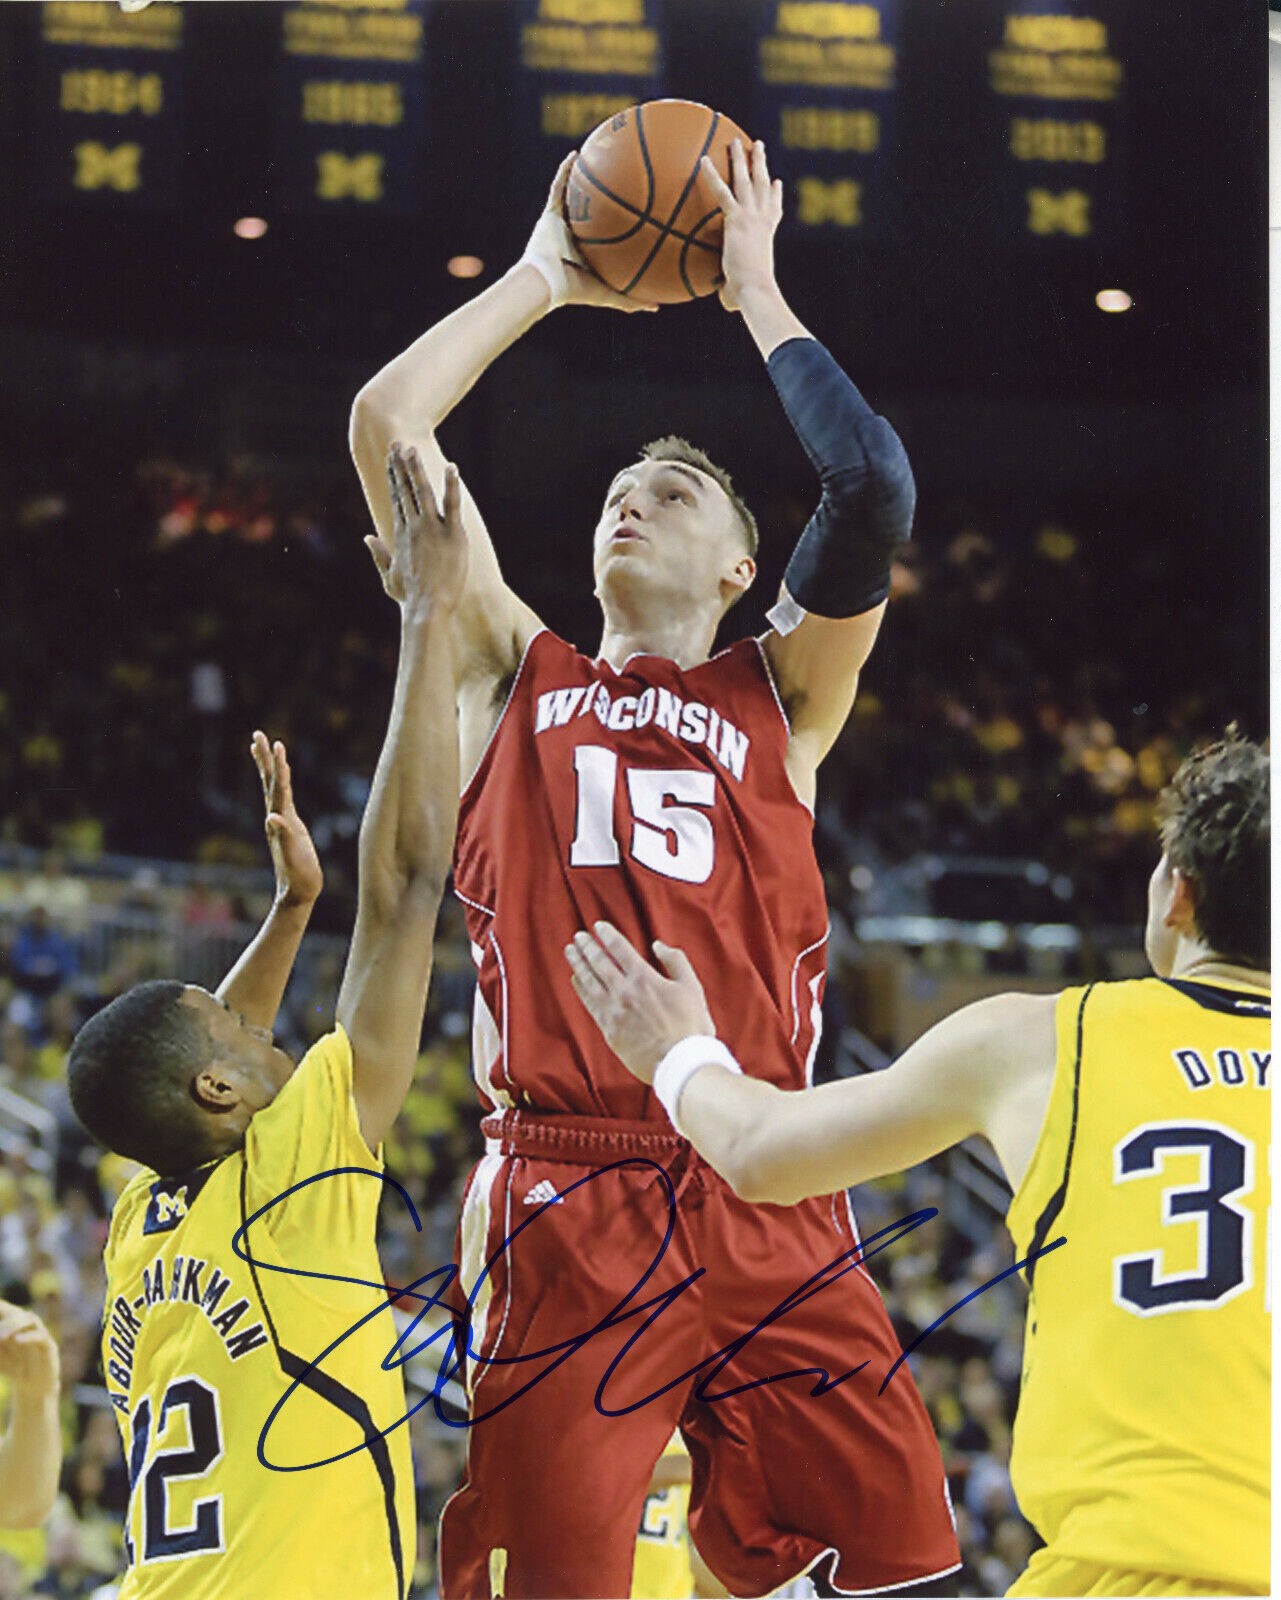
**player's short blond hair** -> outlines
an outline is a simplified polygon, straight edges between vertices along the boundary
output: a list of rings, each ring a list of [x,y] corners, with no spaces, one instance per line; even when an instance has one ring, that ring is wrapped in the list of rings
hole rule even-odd
[[[736,490],[728,472],[710,459],[705,452],[682,437],[674,435],[668,435],[644,445],[641,451],[642,459],[657,461],[674,461],[693,467],[713,479],[725,492],[737,517],[749,553],[753,558],[757,554],[759,539],[756,521],[752,513]]]

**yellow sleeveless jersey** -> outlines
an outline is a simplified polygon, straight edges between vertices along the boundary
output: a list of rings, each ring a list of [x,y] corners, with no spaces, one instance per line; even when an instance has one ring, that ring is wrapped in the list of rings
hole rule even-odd
[[[1063,1236],[1066,1242],[1032,1264],[1022,1391],[1014,1431],[1011,1476],[1021,1507],[1048,1543],[1047,1554],[1120,1568],[1268,1590],[1270,1361],[1267,1200],[1269,1185],[1270,994],[1242,986],[1150,978],[1066,991],[1057,1001],[1057,1066],[1041,1137],[1007,1216],[1019,1259]]]
[[[361,1137],[352,1094],[352,1049],[338,1030],[315,1044],[273,1102],[252,1118],[243,1150],[176,1179],[143,1172],[120,1195],[111,1222],[102,1356],[108,1389],[121,1428],[131,1487],[125,1534],[130,1563],[120,1600],[209,1600],[251,1595],[266,1600],[403,1600],[415,1563],[415,1507],[406,1414],[400,1369],[382,1370],[396,1337],[374,1243],[382,1164]],[[239,1250],[232,1240],[247,1222]]]

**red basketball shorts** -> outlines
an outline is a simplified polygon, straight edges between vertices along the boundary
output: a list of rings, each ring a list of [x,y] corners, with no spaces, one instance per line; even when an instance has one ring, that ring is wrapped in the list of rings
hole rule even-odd
[[[877,1393],[900,1351],[878,1292],[861,1264],[824,1271],[856,1245],[843,1195],[785,1208],[743,1204],[678,1135],[652,1125],[507,1112],[486,1122],[489,1149],[469,1181],[459,1232],[459,1311],[469,1327],[467,1381],[471,1411],[466,1478],[441,1515],[440,1572],[445,1600],[623,1596],[629,1592],[636,1533],[653,1465],[678,1424],[692,1458],[690,1530],[702,1557],[734,1595],[761,1596],[835,1551],[834,1584],[845,1593],[869,1593],[919,1582],[955,1568],[959,1559],[938,1445],[906,1365]]]

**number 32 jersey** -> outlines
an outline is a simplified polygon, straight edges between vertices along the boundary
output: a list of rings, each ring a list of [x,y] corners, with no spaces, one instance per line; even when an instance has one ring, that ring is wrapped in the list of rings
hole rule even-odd
[[[805,1085],[817,1047],[828,928],[824,888],[812,847],[813,816],[797,797],[784,766],[790,732],[758,640],[744,640],[688,670],[658,655],[633,655],[621,669],[586,657],[545,629],[531,641],[494,734],[461,800],[454,875],[479,969],[473,1047],[477,1084],[490,1103],[541,1112],[665,1121],[660,1103],[613,1056],[572,987],[563,949],[577,931],[607,918],[644,953],[656,938],[684,949],[702,979],[717,1032],[756,1075],[788,1089]]]

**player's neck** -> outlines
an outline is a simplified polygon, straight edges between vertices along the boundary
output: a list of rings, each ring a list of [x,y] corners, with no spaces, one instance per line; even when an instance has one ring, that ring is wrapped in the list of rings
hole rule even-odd
[[[598,656],[620,671],[630,656],[653,655],[672,660],[681,668],[688,668],[708,660],[720,616],[710,617],[700,613],[681,615],[669,613],[657,619],[624,612],[611,606],[607,611]]]
[[[1271,980],[1268,972],[1224,960],[1201,943],[1181,943],[1169,976],[1176,978],[1208,983],[1223,981],[1270,990]]]

